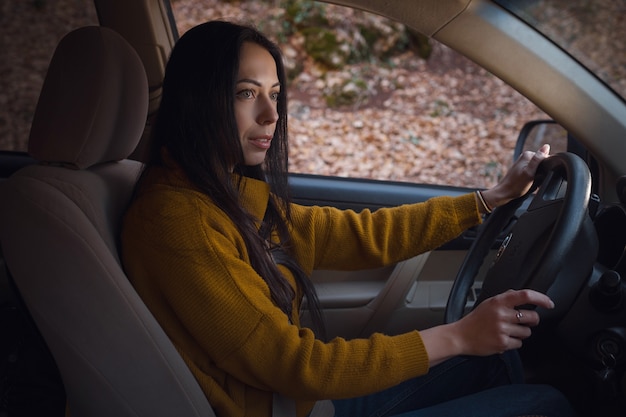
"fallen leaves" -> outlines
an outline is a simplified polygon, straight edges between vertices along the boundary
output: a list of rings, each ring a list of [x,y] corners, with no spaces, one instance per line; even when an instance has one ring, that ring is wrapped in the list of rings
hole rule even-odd
[[[290,117],[290,164],[293,171],[319,174],[477,187],[488,187],[494,184],[511,163],[517,134],[524,122],[531,119],[545,117],[538,109],[501,81],[477,67],[464,72],[462,68],[475,65],[462,57],[448,57],[455,52],[437,44],[429,62],[424,62],[409,52],[397,57],[394,68],[366,69],[376,72],[371,90],[376,91],[365,104],[338,109],[326,106],[321,95],[326,86],[325,80],[336,84],[338,78],[351,72],[346,69],[325,77],[313,78],[306,72],[291,85]],[[448,64],[452,60],[456,65]]]
[[[291,61],[294,78],[288,87],[290,127],[290,170],[296,172],[476,187],[490,187],[511,163],[516,137],[524,122],[544,116],[537,108],[501,81],[441,44],[434,43],[429,59],[425,61],[411,51],[380,60],[344,66],[332,71],[322,68],[304,53],[302,34],[296,33],[280,42],[287,60]],[[56,36],[42,36],[37,32],[32,35],[38,42],[24,36],[29,43],[28,54],[24,55],[25,47],[18,43],[7,49],[7,58],[0,70],[5,82],[0,92],[0,144],[2,149],[25,149],[30,123],[41,83],[57,37],[74,25],[88,24],[95,19],[95,14],[74,16],[75,10],[83,11],[85,0],[63,0],[67,7],[34,11],[19,3],[6,3],[19,18],[6,23],[5,31],[18,31],[20,26],[41,28],[48,20]],[[265,16],[263,31],[271,37],[282,13],[276,2],[199,0],[173,0],[172,5],[180,34],[199,23],[214,19],[249,21],[249,16]],[[360,19],[386,30],[395,25],[381,22],[381,17],[330,5],[333,23],[349,22]],[[30,60],[32,75],[15,72],[19,60]],[[347,105],[330,107],[327,100],[345,94]],[[55,18],[43,19],[44,13],[56,13]],[[379,39],[376,48],[390,48]]]
[[[297,62],[299,72],[289,86],[290,168],[292,172],[474,187],[493,186],[510,165],[518,132],[527,120],[547,117],[531,103],[503,82],[452,50],[432,40],[433,50],[427,62],[412,52],[406,52],[391,58],[386,62],[368,62],[350,65],[334,70],[322,68],[304,53],[303,37],[297,33],[287,39],[278,40],[288,61]],[[180,33],[203,21],[223,18],[243,22],[250,15],[265,15],[266,35],[272,37],[271,16],[280,16],[273,3],[176,0],[172,4]],[[335,22],[347,22],[357,19],[366,20],[380,27],[390,27],[394,25],[378,23],[383,18],[329,4],[332,11],[326,14]],[[335,107],[328,106],[328,97],[345,94],[347,99],[356,97],[352,104]],[[341,100],[334,100],[333,104],[341,104]]]

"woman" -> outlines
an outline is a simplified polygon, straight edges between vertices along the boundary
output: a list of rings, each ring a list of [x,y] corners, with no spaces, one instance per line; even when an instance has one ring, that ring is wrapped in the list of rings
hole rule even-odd
[[[436,415],[437,411],[460,410],[469,417],[471,408],[495,417],[489,406],[505,407],[501,415],[535,414],[570,415],[565,401],[551,388],[509,384],[522,381],[514,353],[500,354],[518,348],[540,319],[535,311],[523,310],[518,318],[515,306],[532,304],[550,309],[552,301],[545,295],[529,290],[508,292],[488,300],[459,322],[395,336],[375,334],[364,340],[318,340],[312,330],[300,327],[301,299],[306,298],[316,329],[323,333],[323,321],[313,286],[308,277],[314,269],[361,269],[395,263],[437,247],[479,222],[483,213],[527,192],[538,164],[548,153],[548,147],[522,157],[495,188],[454,198],[436,198],[425,203],[361,213],[295,205],[289,202],[287,178],[287,113],[285,73],[279,49],[255,29],[224,22],[209,22],[191,29],[177,42],[166,68],[161,106],[154,129],[150,160],[139,183],[134,200],[126,216],[122,238],[124,264],[135,287],[180,352],[219,416],[270,416],[281,402],[293,406],[298,417],[308,415],[316,400],[333,399],[337,416],[393,415]]]

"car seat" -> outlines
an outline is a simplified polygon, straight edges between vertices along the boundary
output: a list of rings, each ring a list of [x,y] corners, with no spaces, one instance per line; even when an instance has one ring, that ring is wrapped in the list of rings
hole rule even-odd
[[[8,268],[28,309],[54,357],[62,377],[72,417],[123,416],[215,416],[206,397],[173,345],[132,287],[123,271],[118,253],[118,240],[122,216],[129,202],[142,165],[127,158],[137,145],[145,125],[148,102],[147,78],[142,63],[132,47],[119,35],[110,29],[93,26],[73,30],[61,40],[52,59],[35,113],[29,141],[29,152],[39,163],[21,169],[0,185],[0,241]]]

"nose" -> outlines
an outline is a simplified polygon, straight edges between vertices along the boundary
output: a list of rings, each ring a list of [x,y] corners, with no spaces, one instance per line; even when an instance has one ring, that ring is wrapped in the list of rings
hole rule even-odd
[[[257,123],[261,125],[265,125],[272,124],[276,123],[279,117],[277,110],[277,103],[269,97],[265,96],[260,100],[258,101],[259,107],[257,118]]]

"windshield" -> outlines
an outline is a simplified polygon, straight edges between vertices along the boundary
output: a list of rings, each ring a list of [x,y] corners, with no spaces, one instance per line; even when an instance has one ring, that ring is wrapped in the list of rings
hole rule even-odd
[[[622,97],[626,100],[626,0],[495,0],[498,4],[515,14],[548,37],[584,65]]]

